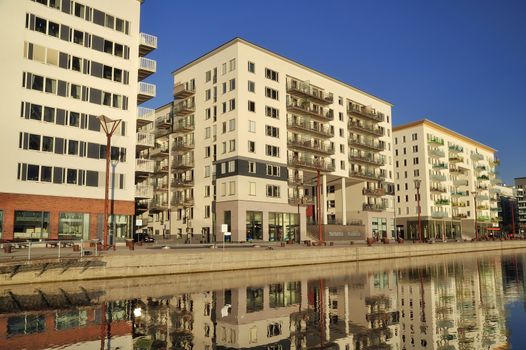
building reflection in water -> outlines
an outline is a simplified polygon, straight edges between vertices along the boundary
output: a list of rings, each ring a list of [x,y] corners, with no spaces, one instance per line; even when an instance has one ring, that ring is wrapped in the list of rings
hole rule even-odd
[[[443,264],[432,264],[415,268],[346,275],[327,279],[287,281],[280,283],[246,285],[242,287],[161,297],[111,301],[103,291],[89,292],[83,289],[46,291],[36,290],[26,294],[6,291],[0,296],[0,349],[66,349],[80,346],[84,349],[255,349],[275,350],[290,349],[392,350],[427,349],[451,350],[456,349],[503,349],[508,347],[505,307],[507,302],[524,298],[524,272],[522,255]]]

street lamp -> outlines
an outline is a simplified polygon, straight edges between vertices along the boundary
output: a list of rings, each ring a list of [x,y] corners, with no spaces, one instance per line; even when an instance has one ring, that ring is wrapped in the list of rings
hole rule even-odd
[[[478,192],[476,191],[472,191],[471,194],[473,195],[474,199],[474,222],[475,234],[475,238],[478,242],[478,234],[477,215],[477,198]]]
[[[415,179],[414,181],[415,187],[417,191],[418,214],[418,228],[419,242],[422,242],[422,235],[421,218],[421,214],[420,195],[420,190],[421,180],[419,179]]]
[[[98,119],[101,126],[106,135],[107,140],[106,147],[105,189],[104,208],[104,224],[103,249],[106,250],[108,249],[108,211],[109,201],[108,197],[109,191],[109,172],[111,149],[111,138],[119,125],[120,125],[122,119],[118,119],[114,120],[101,114]]]

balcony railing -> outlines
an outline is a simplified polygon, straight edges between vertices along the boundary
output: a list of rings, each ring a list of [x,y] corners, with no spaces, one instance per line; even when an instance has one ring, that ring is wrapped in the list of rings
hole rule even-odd
[[[192,179],[173,179],[171,182],[171,186],[174,188],[182,188],[193,187],[194,185],[194,180]]]
[[[468,186],[468,180],[458,179],[457,180],[453,180],[453,185],[456,186]]]
[[[154,122],[155,118],[155,110],[153,109],[142,107],[139,106],[137,110],[137,122],[138,126],[141,126]]]
[[[383,122],[384,120],[384,115],[379,113],[376,113],[369,107],[354,105],[352,105],[347,108],[347,114],[356,115],[367,118],[368,119],[375,122]]]
[[[458,214],[454,214],[453,217],[453,219],[458,220],[462,219],[466,219],[467,218],[467,214],[459,213]]]
[[[432,209],[431,214],[431,216],[434,218],[447,218],[448,216],[448,212],[440,211],[433,211]]]
[[[480,176],[478,176],[477,179],[479,181],[488,181],[490,180],[488,176],[484,175]]]
[[[150,186],[142,186],[144,185],[138,186],[136,184],[135,189],[135,198],[153,198],[153,188]]]
[[[147,101],[156,96],[156,86],[153,84],[146,83],[142,81],[140,81],[138,85],[137,99],[137,103],[142,103]]]
[[[472,160],[476,161],[480,161],[484,159],[483,155],[475,152],[473,154],[472,152],[470,156]]]
[[[294,157],[288,156],[288,165],[295,167],[299,167],[311,169],[318,170],[325,172],[331,172],[335,170],[335,169],[331,162],[329,161],[317,159],[302,157]]]
[[[186,132],[190,132],[194,130],[195,128],[194,120],[193,119],[189,120],[185,119],[181,119],[177,121],[174,126],[174,132],[182,132],[180,133]]]
[[[146,159],[136,159],[136,167],[135,171],[138,172],[149,173],[153,173],[154,171],[155,162],[154,160]]]
[[[175,169],[190,169],[194,167],[194,160],[192,159],[177,159],[172,163],[172,167]]]
[[[150,158],[159,158],[168,157],[169,153],[169,151],[167,147],[159,147],[152,149],[150,152]]]
[[[363,188],[362,190],[362,194],[368,196],[384,196],[386,193],[384,189],[382,188],[373,189],[367,188]]]
[[[349,170],[349,175],[350,177],[362,179],[374,181],[382,181],[386,179],[383,175],[374,173],[375,172],[363,171],[359,171]]]
[[[164,162],[160,162],[155,165],[155,173],[162,174],[167,174],[169,170],[168,164],[165,160]]]
[[[482,222],[490,221],[490,217],[488,216],[478,216],[477,219],[477,221]]]
[[[451,202],[451,206],[454,207],[467,207],[466,203],[464,202]]]
[[[302,185],[304,180],[302,176],[289,176],[288,179],[288,183],[291,185]],[[290,175],[290,172],[289,173]]]
[[[169,129],[172,125],[172,119],[170,115],[171,114],[167,114],[156,118],[155,121],[155,127],[158,129]]]
[[[176,206],[177,207],[189,207],[194,205],[194,198],[190,196],[175,196],[172,200],[172,205]]]
[[[195,103],[191,101],[187,100],[185,100],[178,103],[174,106],[174,113],[177,115],[187,115],[192,113],[195,112]]]
[[[436,170],[447,170],[448,168],[448,164],[446,163],[436,163],[432,165],[432,168]]]
[[[492,159],[489,160],[490,165],[495,166],[500,164],[500,160],[496,158]]]
[[[351,146],[353,146],[370,150],[377,151],[383,151],[385,146],[384,143],[380,142],[375,142],[357,139],[358,138],[349,138],[348,143]]]
[[[386,206],[382,204],[377,204],[363,203],[362,207],[363,211],[373,211],[378,212],[386,210]]]
[[[153,133],[145,132],[137,132],[136,135],[137,135],[137,139],[136,146],[140,148],[145,148],[154,147],[155,145],[155,138]]]
[[[359,163],[363,163],[372,165],[377,166],[381,166],[385,165],[385,162],[383,158],[375,157],[370,155],[366,155],[354,154],[350,153],[352,154],[349,154],[349,160],[353,162]]]
[[[461,156],[450,156],[449,158],[449,162],[452,163],[457,163],[465,161],[463,160],[465,159]]]
[[[287,144],[289,147],[305,149],[309,151],[313,151],[317,153],[320,153],[329,155],[333,155],[335,152],[333,147],[329,144],[319,143],[315,143],[311,140],[301,140],[290,138],[287,140]]]
[[[448,151],[454,153],[459,153],[463,152],[463,147],[455,145],[450,145],[448,149],[450,150]]]
[[[453,197],[469,197],[470,195],[468,191],[458,191],[456,192],[452,192],[451,195]]]
[[[489,206],[487,205],[478,205],[477,208],[477,210],[489,210]]]
[[[433,186],[430,187],[430,192],[435,193],[447,193],[447,189],[445,188]]]
[[[141,81],[143,80],[152,74],[156,72],[156,61],[154,60],[143,57],[140,57],[139,59],[138,76],[138,80]]]
[[[191,86],[187,86],[189,85],[184,83],[179,83],[174,86],[173,91],[173,96],[176,98],[180,99],[184,99],[189,97],[195,94],[195,87]]]
[[[312,133],[326,138],[333,137],[334,133],[328,125],[318,124],[319,125],[312,124],[307,120],[300,120],[289,117],[287,120],[287,124],[289,128],[293,128]]]
[[[445,152],[439,149],[435,148],[429,148],[429,156],[432,157],[438,158],[445,157]]]
[[[444,144],[444,140],[441,138],[433,136],[429,136],[427,140],[428,142],[428,143],[440,146],[443,146]]]
[[[168,202],[160,198],[156,197],[151,200],[149,204],[149,210],[153,212],[163,211],[168,209]]]
[[[310,102],[306,101],[301,102],[292,100],[293,99],[287,99],[287,109],[292,112],[296,112],[302,115],[308,115],[319,118],[325,121],[330,121],[334,119],[334,115],[330,111],[326,111],[321,107],[317,108],[310,105]]]
[[[289,196],[288,198],[289,204],[296,205],[309,205],[314,204],[314,197],[310,196],[299,196],[293,195],[295,196]]]
[[[155,36],[143,33],[140,33],[139,40],[139,56],[143,56],[147,54],[157,48],[157,37]]]
[[[440,199],[435,201],[435,205],[449,205],[450,203],[451,202],[447,199]]]
[[[384,135],[384,129],[380,127],[376,127],[372,125],[368,125],[354,121],[350,120],[348,124],[349,129],[375,136],[380,137]]]
[[[294,81],[287,81],[287,92],[292,95],[295,95],[301,97],[310,99],[320,104],[329,104],[333,103],[333,94],[328,94],[321,90],[313,87],[309,84],[304,82]]]
[[[430,177],[431,180],[434,181],[440,182],[448,180],[446,179],[448,178],[444,175],[435,174],[431,174]]]

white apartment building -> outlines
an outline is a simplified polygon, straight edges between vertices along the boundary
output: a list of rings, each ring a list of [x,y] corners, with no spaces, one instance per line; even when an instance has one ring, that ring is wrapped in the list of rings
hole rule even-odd
[[[97,118],[102,115],[121,122],[112,138],[110,177],[110,233],[119,239],[129,236],[135,211],[135,193],[134,182],[136,142],[137,104],[155,95],[155,86],[142,82],[155,63],[141,57],[156,46],[156,38],[139,32],[140,8],[141,0],[20,0],[0,2],[0,55],[2,83],[1,103],[3,107],[0,127],[3,170],[0,183],[0,231],[2,239],[75,239],[102,238],[104,203],[106,137]]]
[[[496,150],[426,119],[393,128],[396,195],[395,201],[396,211],[397,234],[407,239],[418,239],[418,201],[416,181],[420,181],[420,199],[422,234],[422,239],[458,239],[475,237],[475,217],[477,217],[477,226],[480,237],[498,227],[497,184],[502,182],[496,175],[496,166],[499,162],[495,156]]]
[[[390,236],[394,233],[392,185],[391,104],[340,81],[242,39],[235,38],[173,72],[174,84],[174,102],[158,108],[155,126],[156,146],[148,156],[157,160],[153,200],[140,203],[149,207],[148,215],[154,219],[149,226],[154,234],[170,233],[189,241],[223,241],[221,225],[227,223],[232,241],[296,241],[317,238],[321,232],[325,239],[363,239],[374,235]]]

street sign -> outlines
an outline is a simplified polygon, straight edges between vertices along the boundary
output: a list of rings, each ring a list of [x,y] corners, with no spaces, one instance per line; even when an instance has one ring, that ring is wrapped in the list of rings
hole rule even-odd
[[[228,225],[226,224],[222,224],[221,227],[221,231],[222,233],[226,233],[228,230]]]
[[[224,235],[227,236],[231,236],[231,232],[224,232]]]

